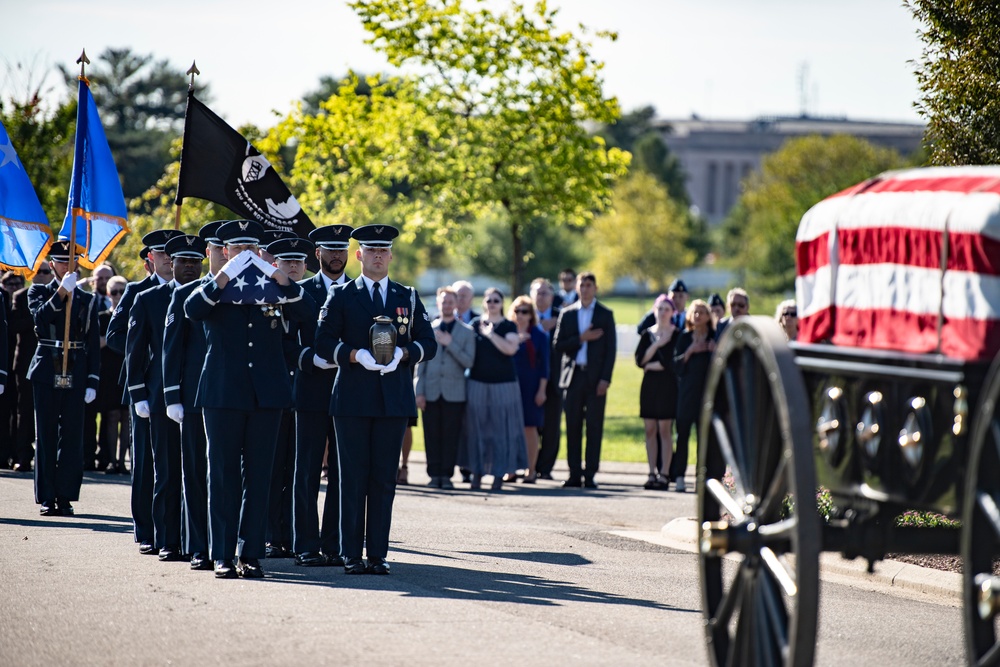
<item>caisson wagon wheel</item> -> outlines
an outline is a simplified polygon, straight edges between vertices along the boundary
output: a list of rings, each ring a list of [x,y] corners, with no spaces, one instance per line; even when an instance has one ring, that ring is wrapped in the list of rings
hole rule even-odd
[[[813,661],[818,610],[818,558],[821,536],[815,500],[816,489],[809,405],[804,382],[780,329],[772,320],[748,316],[730,324],[717,349],[707,379],[699,447],[698,486],[700,567],[706,637],[711,663],[717,665],[810,665]]]
[[[961,553],[963,564],[963,612],[967,652],[970,665],[1000,665],[1000,645],[998,638],[1000,627],[1000,578],[994,576],[994,562],[1000,554],[1000,421],[996,412],[997,403],[1000,398],[1000,360],[994,362],[987,377],[972,427],[962,518]]]

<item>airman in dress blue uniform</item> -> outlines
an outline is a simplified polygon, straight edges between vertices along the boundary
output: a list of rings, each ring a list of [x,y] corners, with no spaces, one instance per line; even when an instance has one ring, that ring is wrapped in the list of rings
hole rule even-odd
[[[209,547],[217,578],[264,577],[259,559],[265,557],[265,530],[269,482],[281,410],[292,406],[292,391],[284,358],[280,353],[285,321],[305,321],[313,312],[301,287],[276,268],[268,267],[272,279],[279,285],[282,304],[246,305],[220,302],[221,294],[231,279],[239,286],[244,268],[255,261],[262,263],[256,253],[263,230],[258,222],[238,219],[222,225],[217,234],[226,245],[227,263],[213,279],[200,284],[185,301],[185,312],[192,320],[204,322],[208,346],[195,403],[203,412],[208,442],[209,474]],[[233,566],[238,549],[239,561]]]
[[[153,505],[154,547],[158,549],[160,561],[182,560],[181,536],[182,482],[180,425],[167,416],[163,378],[163,347],[165,323],[171,298],[176,287],[196,281],[200,276],[202,263],[205,257],[205,242],[197,236],[183,234],[172,238],[164,245],[164,251],[171,259],[174,280],[138,294],[130,311],[125,358],[128,392],[137,414],[149,422],[154,472]]]
[[[163,347],[163,384],[167,415],[181,426],[181,454],[183,505],[183,552],[191,556],[190,567],[194,570],[212,570],[213,565],[208,548],[208,467],[207,442],[201,409],[195,405],[201,371],[208,351],[204,325],[187,318],[184,312],[184,302],[197,287],[214,276],[226,262],[216,230],[227,220],[217,220],[204,225],[199,231],[209,262],[209,276],[177,287],[172,293],[165,324]]]
[[[28,291],[28,303],[38,340],[38,345],[28,371],[28,378],[32,381],[37,430],[35,473],[35,499],[43,516],[68,516],[74,513],[71,501],[78,501],[83,475],[83,445],[84,405],[94,400],[99,382],[100,340],[97,305],[94,296],[76,287],[77,272],[67,272],[70,255],[70,242],[56,241],[50,248],[49,257],[55,278],[47,284],[33,284]],[[63,353],[69,354],[67,372],[71,378],[70,387],[56,387],[56,377],[62,375]],[[68,308],[70,312],[69,345],[65,350],[64,332]]]
[[[131,509],[134,526],[134,540],[140,544],[140,553],[154,555],[158,554],[155,542],[153,515],[153,498],[154,476],[151,441],[148,420],[138,416],[127,390],[126,367],[123,363],[120,382],[126,388],[122,404],[131,405],[130,421],[131,437]],[[129,283],[111,318],[106,335],[106,345],[121,354],[126,355],[127,331],[130,311],[138,294],[157,286],[165,284],[172,279],[172,267],[163,247],[169,239],[183,233],[172,228],[151,231],[142,238],[147,255],[144,260],[152,265],[153,273],[141,281]]]
[[[316,325],[307,323],[298,329],[295,347],[298,371],[295,388],[296,431],[294,522],[294,548],[297,563],[306,566],[343,565],[341,538],[341,478],[336,433],[329,411],[333,385],[337,372],[335,368],[327,369],[319,367],[313,362]],[[320,265],[320,271],[313,277],[300,283],[318,306],[325,303],[330,291],[351,281],[344,273],[352,228],[348,225],[331,225],[313,230],[308,236],[316,245],[315,255]],[[328,468],[329,472],[321,527],[317,507],[323,454],[329,442]]]
[[[329,408],[336,426],[342,489],[342,539],[346,574],[389,574],[389,566],[386,560],[398,463],[408,419],[417,415],[410,368],[436,354],[436,343],[429,318],[415,290],[388,279],[392,240],[399,234],[397,229],[387,225],[367,225],[351,232],[361,247],[356,254],[362,265],[361,277],[331,291],[320,313],[314,362],[321,367],[339,367]],[[398,334],[394,356],[386,365],[377,363],[370,350],[369,334],[375,316],[389,316]],[[363,548],[367,551],[368,565],[362,559]]]

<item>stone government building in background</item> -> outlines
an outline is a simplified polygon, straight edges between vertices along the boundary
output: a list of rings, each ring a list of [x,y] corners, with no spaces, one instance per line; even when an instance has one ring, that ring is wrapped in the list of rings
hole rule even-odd
[[[711,225],[717,225],[726,217],[740,196],[740,183],[759,166],[764,155],[777,151],[788,139],[812,135],[829,136],[839,134],[856,136],[877,145],[894,149],[906,157],[921,148],[925,125],[918,123],[865,121],[813,116],[763,117],[748,121],[730,120],[705,120],[695,115],[688,119],[662,119],[654,122],[669,149],[678,159],[687,177],[687,189],[692,204]]]

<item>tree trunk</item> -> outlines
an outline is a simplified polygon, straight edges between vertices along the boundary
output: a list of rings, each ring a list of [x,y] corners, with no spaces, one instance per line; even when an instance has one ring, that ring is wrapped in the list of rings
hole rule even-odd
[[[513,244],[511,285],[512,293],[512,298],[523,293],[523,252],[521,232],[521,227],[518,222],[512,220],[511,227]]]

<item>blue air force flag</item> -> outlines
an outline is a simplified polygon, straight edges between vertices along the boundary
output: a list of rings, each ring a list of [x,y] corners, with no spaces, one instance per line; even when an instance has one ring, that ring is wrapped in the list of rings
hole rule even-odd
[[[2,123],[0,123],[0,269],[11,270],[23,275],[32,276],[44,260],[51,241],[51,233],[47,218],[25,170]]]
[[[86,250],[80,261],[81,266],[92,269],[104,261],[121,238],[128,232],[126,207],[117,170],[87,80],[80,77],[74,163],[66,216],[59,234],[60,240],[70,240],[72,226],[75,220],[75,242]]]

